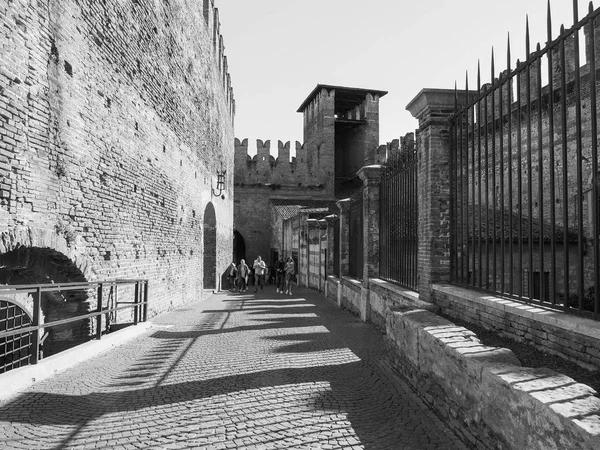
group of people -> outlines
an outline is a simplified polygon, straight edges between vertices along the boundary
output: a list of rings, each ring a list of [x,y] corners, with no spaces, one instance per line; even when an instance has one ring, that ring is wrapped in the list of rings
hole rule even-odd
[[[252,272],[254,273],[254,292],[257,292],[259,285],[261,290],[264,290],[265,281],[268,271],[265,261],[259,255],[252,265],[252,270],[246,263],[243,258],[237,267],[234,260],[230,265],[227,273],[230,285],[230,290],[237,290],[239,293],[248,291],[248,283],[252,278]],[[283,261],[283,257],[279,257],[273,268],[275,275],[277,289],[277,293],[283,294],[285,289],[285,294],[292,295],[292,286],[296,279],[296,272],[295,263],[292,257],[288,257],[286,261]]]

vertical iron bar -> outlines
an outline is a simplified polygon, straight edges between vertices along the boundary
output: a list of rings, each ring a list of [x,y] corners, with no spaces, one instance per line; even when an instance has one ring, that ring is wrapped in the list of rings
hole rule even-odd
[[[465,161],[464,172],[465,176],[464,191],[464,201],[465,221],[464,230],[465,238],[464,242],[465,250],[465,254],[463,258],[465,261],[465,266],[466,284],[472,283],[472,281],[469,277],[469,273],[471,249],[469,233],[470,225],[469,202],[469,141],[469,132],[470,122],[469,118],[471,109],[469,102],[468,73],[466,73],[465,80],[465,103],[466,109],[464,113],[464,117],[466,132],[464,140],[465,152]]]
[[[460,235],[460,245],[457,249],[460,253],[460,283],[464,284],[465,255],[464,251],[465,245],[465,232],[464,234],[465,226],[465,215],[464,176],[464,131],[465,126],[464,113],[462,110],[459,117],[460,129],[460,146],[459,144],[460,151],[458,169],[460,173],[460,185],[458,189],[458,193],[460,201],[460,219],[459,221],[460,227],[459,231]]]
[[[569,226],[568,219],[568,178],[567,164],[568,158],[567,135],[567,111],[566,98],[567,94],[566,85],[566,72],[567,68],[565,54],[565,40],[564,25],[561,25],[560,49],[561,71],[561,110],[562,164],[563,214],[563,268],[564,278],[563,282],[564,298],[564,309],[568,311],[569,305],[569,273],[568,230]]]
[[[543,174],[543,160],[542,115],[542,79],[541,75],[542,69],[542,61],[540,51],[540,45],[538,42],[537,47],[538,58],[537,61],[537,111],[538,115],[537,130],[538,162],[537,161],[538,175],[538,201],[539,239],[539,247],[540,297],[539,301],[546,301],[546,296],[544,279],[545,275],[544,254],[544,227],[545,219],[544,215]],[[533,250],[533,241],[531,247]]]
[[[551,274],[550,274],[552,289],[551,287],[550,298],[553,305],[556,304],[557,296],[557,278],[556,255],[556,215],[555,160],[554,137],[554,80],[552,46],[551,16],[550,3],[548,0],[547,21],[547,47],[548,69],[548,117],[549,129],[548,133],[549,137],[549,162],[548,167],[550,187],[549,191],[550,195],[549,203],[550,209],[551,255],[550,259],[551,265]]]
[[[485,183],[485,231],[485,252],[486,256],[485,273],[485,281],[484,288],[488,289],[490,284],[490,251],[489,244],[490,236],[489,229],[490,225],[489,220],[489,131],[488,127],[489,125],[488,102],[489,90],[487,86],[484,89],[484,135],[485,163],[485,173],[484,177]]]
[[[522,111],[521,90],[522,66],[517,59],[517,176],[518,222],[518,233],[517,237],[518,241],[518,262],[519,288],[518,293],[520,299],[523,295],[523,235],[522,224],[523,220],[522,209]]]
[[[36,294],[33,300],[34,305],[33,310],[33,324],[36,328],[32,334],[32,343],[31,347],[32,351],[31,358],[31,364],[37,364],[39,360],[40,348],[40,334],[43,329],[37,328],[40,326],[41,312],[41,286],[37,285]]]
[[[492,272],[492,280],[491,289],[496,292],[497,272],[497,251],[496,230],[497,226],[496,207],[496,137],[497,133],[496,128],[496,110],[495,99],[496,89],[494,86],[494,75],[495,71],[494,64],[494,54],[492,48],[491,66],[492,92],[491,92],[492,134],[492,151],[491,149],[492,157],[492,247],[493,251]]]
[[[482,287],[483,271],[483,264],[482,259],[483,255],[482,230],[482,181],[481,158],[482,147],[481,138],[481,90],[480,67],[478,62],[477,87],[477,131],[478,141],[477,145],[478,155],[478,259],[478,282],[477,286],[481,288]]]
[[[505,224],[504,185],[504,102],[503,98],[504,94],[504,81],[501,75],[499,88],[500,92],[499,103],[499,113],[500,123],[499,140],[500,148],[499,171],[500,183],[499,190],[500,194],[499,198],[500,204],[500,251],[501,255],[500,264],[500,292],[504,293],[506,289],[505,282]]]
[[[135,281],[134,298],[134,325],[137,325],[138,321],[138,311],[139,291],[139,281]]]
[[[600,235],[598,211],[598,165],[597,114],[596,81],[596,65],[595,54],[596,50],[595,33],[595,23],[594,19],[590,19],[589,34],[591,48],[589,54],[590,80],[590,94],[591,136],[592,176],[592,211],[593,253],[594,287],[594,318],[596,318],[600,312],[600,254],[599,241]],[[589,8],[589,13],[591,17],[593,10],[593,6],[590,1]]]
[[[531,118],[532,114],[531,101],[531,64],[529,63],[530,55],[530,46],[528,16],[527,15],[526,36],[526,54],[527,58],[526,75],[526,79],[527,125],[527,176],[528,228],[528,296],[530,302],[533,298],[534,291],[533,282],[533,221],[532,170],[532,123]]]
[[[508,177],[508,196],[509,231],[509,271],[509,295],[515,295],[514,282],[513,253],[514,253],[513,238],[514,227],[513,222],[514,211],[513,210],[513,185],[512,178],[513,174],[512,139],[512,88],[510,40],[510,36],[509,34],[507,48],[507,63],[508,81],[507,120],[508,130],[507,135],[508,139],[507,141],[508,147],[507,151]]]
[[[96,339],[101,339],[102,329],[101,324],[102,326],[102,315],[100,314],[102,310],[103,294],[103,283],[101,282],[98,287],[97,296],[97,301],[96,312],[98,313],[96,316]]]
[[[144,284],[144,295],[143,316],[143,322],[147,322],[148,307],[149,291],[148,293],[149,287],[149,281],[145,279]]]
[[[471,274],[472,272],[471,283],[473,286],[477,286],[476,262],[476,217],[475,210],[476,206],[475,201],[475,181],[476,177],[475,173],[476,169],[475,159],[476,133],[475,113],[476,103],[470,107],[471,117],[471,133],[472,137],[471,144],[471,158],[472,174],[471,181],[472,179],[471,188],[472,219],[471,227],[472,249],[472,263]]]
[[[577,224],[578,246],[578,256],[576,272],[577,276],[578,298],[578,306],[579,312],[583,310],[584,283],[583,274],[584,255],[583,204],[583,175],[582,168],[583,160],[582,137],[581,96],[579,46],[579,30],[575,30],[574,35],[575,97],[576,133],[576,152],[577,156],[576,165],[577,201]],[[577,0],[573,0],[573,16],[574,24],[578,23],[578,5]]]

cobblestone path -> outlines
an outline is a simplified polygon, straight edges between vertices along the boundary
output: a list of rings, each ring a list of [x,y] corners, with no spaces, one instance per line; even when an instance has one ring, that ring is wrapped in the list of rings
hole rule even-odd
[[[313,291],[300,289],[292,296],[277,294],[271,285],[264,292],[245,294],[221,293],[153,319],[155,326],[141,337],[37,384],[0,405],[0,449],[223,449],[227,448],[254,449],[463,449],[462,444],[384,363],[382,334]]]

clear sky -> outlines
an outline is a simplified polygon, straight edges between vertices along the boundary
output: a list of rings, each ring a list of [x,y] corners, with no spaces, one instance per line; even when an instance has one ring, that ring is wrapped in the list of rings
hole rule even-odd
[[[215,5],[219,10],[222,34],[236,101],[235,134],[240,139],[249,138],[251,149],[256,139],[271,140],[271,152],[276,151],[278,141],[302,141],[302,114],[295,111],[318,83],[384,90],[390,92],[380,100],[380,144],[414,131],[418,123],[405,108],[422,88],[454,88],[455,81],[464,89],[466,72],[469,72],[469,88],[476,87],[477,60],[481,62],[482,83],[489,82],[491,53],[494,47],[496,75],[506,68],[507,39],[510,32],[512,67],[525,57],[525,23],[528,14],[532,52],[538,41],[543,46],[546,41],[547,0],[368,0],[215,0]],[[569,29],[573,23],[573,0],[551,0],[553,39],[557,37],[562,23]],[[588,2],[578,0],[579,20],[588,13]]]

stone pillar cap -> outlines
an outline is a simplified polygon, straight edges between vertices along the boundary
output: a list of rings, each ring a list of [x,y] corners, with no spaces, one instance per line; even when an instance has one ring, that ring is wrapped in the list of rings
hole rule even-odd
[[[380,165],[369,165],[361,167],[358,171],[357,174],[362,181],[379,181],[381,177],[381,172],[384,166]]]
[[[350,199],[352,198],[344,198],[346,199],[342,199],[336,202],[336,204],[340,210],[341,211],[343,212],[344,211],[348,208],[352,200]]]
[[[307,219],[306,222],[307,226],[310,227],[317,227],[318,225],[318,223],[317,219]]]

